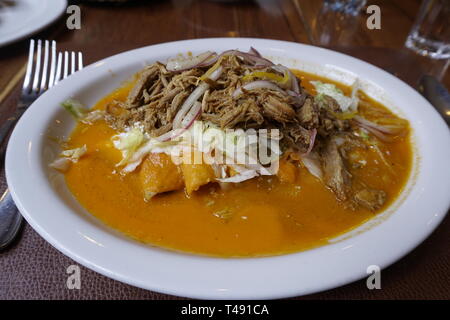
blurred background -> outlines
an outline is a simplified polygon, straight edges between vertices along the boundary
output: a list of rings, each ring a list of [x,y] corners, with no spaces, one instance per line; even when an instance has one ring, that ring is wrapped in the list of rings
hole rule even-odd
[[[430,73],[441,79],[448,87],[450,80],[446,71],[449,59],[450,29],[448,25],[450,18],[449,0],[244,0],[71,0],[68,5],[77,4],[81,10],[81,30],[69,30],[65,23],[69,15],[65,14],[57,21],[35,37],[55,40],[77,50],[94,51],[92,57],[98,58],[129,49],[164,42],[185,39],[212,37],[257,37],[293,41],[326,47],[353,55],[357,52],[366,51],[363,58],[386,69],[392,64],[397,65],[412,85],[422,73]],[[26,41],[1,48],[0,61],[14,57],[26,51]],[[447,54],[430,54],[425,44],[420,49],[416,48],[421,35],[426,42],[428,37],[442,44],[440,48],[431,48],[435,52],[441,50]],[[368,21],[373,14],[374,7],[379,9],[379,29],[368,29]],[[1,27],[1,10],[13,6],[15,1],[24,0],[0,0],[0,29]],[[426,17],[419,21],[421,15]],[[415,37],[410,36],[415,32]]]

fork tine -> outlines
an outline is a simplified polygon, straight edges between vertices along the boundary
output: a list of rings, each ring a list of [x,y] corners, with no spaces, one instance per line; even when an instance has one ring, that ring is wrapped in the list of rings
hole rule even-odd
[[[38,86],[40,74],[41,64],[41,53],[42,41],[40,40],[38,40],[37,45],[36,64],[33,81],[32,90],[34,93],[38,93]]]
[[[54,41],[52,41],[52,46],[51,50],[52,54],[51,57],[50,74],[49,79],[49,83],[48,87],[51,88],[54,84],[55,79],[56,63],[56,42]]]
[[[62,64],[62,59],[63,57],[61,52],[59,52],[58,55],[57,62],[57,66],[55,78],[54,85],[58,84],[61,78]]]
[[[24,82],[23,87],[23,91],[29,91],[29,87],[31,82],[32,71],[34,56],[34,47],[35,43],[34,39],[31,39],[29,48],[29,52],[27,66]]]
[[[83,68],[83,57],[81,52],[78,52],[78,70],[84,69]]]
[[[56,43],[54,40],[52,43],[52,59],[51,61],[49,81],[49,88],[58,84],[61,80],[66,78],[70,75],[83,68],[83,57],[81,52],[76,52],[72,51],[69,55],[69,51],[59,52],[56,59]]]
[[[76,69],[76,65],[75,52],[72,51],[71,54],[71,71],[70,75],[71,74],[75,73]]]
[[[69,61],[69,55],[67,51],[65,51],[64,54],[64,66],[63,79],[66,79],[68,77],[69,67],[68,65]]]
[[[44,53],[44,59],[42,73],[41,81],[40,86],[40,93],[41,93],[46,90],[47,82],[48,65],[49,55],[49,41],[47,40],[45,40]]]

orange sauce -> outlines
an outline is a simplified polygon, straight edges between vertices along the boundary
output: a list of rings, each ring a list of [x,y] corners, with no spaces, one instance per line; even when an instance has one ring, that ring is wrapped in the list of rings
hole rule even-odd
[[[239,256],[266,256],[300,251],[326,244],[328,240],[352,229],[374,217],[375,213],[361,208],[353,210],[337,201],[333,193],[303,168],[299,168],[295,183],[280,183],[276,177],[258,178],[238,184],[223,192],[215,183],[206,186],[188,198],[183,191],[171,192],[154,197],[148,202],[144,201],[137,172],[120,176],[115,165],[121,158],[121,154],[113,146],[109,138],[116,133],[102,121],[92,125],[78,124],[69,141],[69,149],[87,144],[88,152],[65,175],[66,181],[72,193],[89,212],[109,226],[141,242],[180,251],[224,257]],[[401,192],[409,176],[412,156],[409,136],[405,136],[386,146],[388,160],[395,170],[389,171],[380,164],[375,152],[368,150],[367,165],[362,169],[351,170],[352,174],[363,179],[368,186],[386,191],[389,200],[383,209],[390,205]],[[125,99],[132,84],[130,84],[115,91],[98,102],[94,108],[101,109],[112,99]],[[329,80],[296,71],[306,89],[312,90],[309,80]],[[363,96],[364,101],[385,112],[389,112],[385,107]],[[339,85],[346,93],[350,89]]]

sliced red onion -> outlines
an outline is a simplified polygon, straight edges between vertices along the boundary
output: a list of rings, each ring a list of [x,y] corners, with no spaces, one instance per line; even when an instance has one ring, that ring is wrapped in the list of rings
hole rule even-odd
[[[310,131],[310,141],[309,146],[307,150],[303,155],[304,156],[308,156],[312,150],[314,146],[315,140],[317,133],[317,129],[315,128]]]
[[[311,153],[307,156],[302,156],[301,159],[302,163],[311,174],[321,180],[322,180],[323,176],[323,175],[318,154],[315,152],[309,152]]]
[[[268,67],[273,66],[273,63],[269,60],[262,57],[257,51],[253,49],[256,53],[250,51],[248,53],[237,50],[228,50],[223,52],[219,55],[214,56],[213,58],[209,58],[200,65],[203,67],[212,65],[222,57],[228,55],[235,55],[240,57],[246,62],[250,63],[249,67],[258,68]]]
[[[173,122],[173,129],[177,129],[182,127],[182,121],[194,104],[204,93],[208,88],[209,86],[208,84],[203,82],[192,92],[184,102],[175,116]]]
[[[356,124],[360,127],[368,131],[381,140],[385,142],[391,142],[395,139],[393,136],[400,133],[402,129],[396,126],[379,125],[379,124],[370,121],[360,116],[355,116],[353,119]]]
[[[169,71],[176,72],[187,70],[196,67],[200,65],[211,58],[211,57],[215,55],[216,54],[210,51],[208,51],[201,54],[191,58],[176,59],[172,59],[168,61],[166,65],[166,69]]]
[[[214,52],[211,56],[204,60],[203,62],[196,66],[197,67],[205,67],[213,65],[218,59],[218,57],[217,53]]]
[[[299,86],[297,77],[288,69],[288,71],[290,75],[291,79],[292,89],[295,93],[300,94],[300,86]]]
[[[202,112],[202,104],[198,101],[196,101],[193,106],[189,111],[181,122],[182,128],[186,130],[190,128],[194,122]]]
[[[195,121],[200,115],[202,111],[201,107],[202,107],[201,103],[197,101],[196,101],[191,109],[184,118],[181,123],[182,127],[177,129],[172,130],[162,135],[155,138],[157,140],[162,142],[166,142],[171,140],[174,139],[182,134],[186,131],[193,125]]]
[[[178,128],[180,129],[175,129],[167,132],[155,138],[157,140],[161,142],[166,142],[176,138],[186,131],[188,129]]]
[[[259,52],[258,52],[253,48],[251,48],[249,53],[245,53],[240,51],[237,52],[241,55],[252,62],[254,62],[253,63],[255,67],[262,66],[267,67],[275,65],[273,63],[273,62],[267,59],[263,58]]]
[[[281,73],[287,73],[289,77],[289,80],[288,89],[295,94],[299,95],[300,93],[300,89],[297,78],[290,70],[290,69],[284,66],[280,65],[275,65],[277,66],[272,66],[272,69]]]
[[[286,90],[287,94],[291,96],[294,105],[295,105],[298,107],[302,107],[306,99],[306,96],[303,94],[299,93],[295,93],[295,92],[291,90]]]
[[[262,56],[255,48],[251,47],[250,48],[250,49],[248,53],[255,56],[262,58]]]
[[[208,83],[202,82],[191,94],[184,102],[180,109],[177,113],[173,121],[173,128],[175,129],[182,128],[182,121],[194,104],[205,92],[209,87]],[[210,75],[209,79],[214,81],[218,79],[223,72],[223,68],[219,67]]]
[[[286,92],[282,89],[273,83],[269,81],[265,80],[258,80],[246,84],[243,86],[236,89],[232,94],[233,98],[237,98],[239,95],[243,94],[243,90],[252,91],[250,90],[261,89],[268,89],[280,92],[284,94],[286,94]]]
[[[388,135],[374,128],[361,123],[358,123],[357,121],[358,126],[363,129],[371,133],[375,136],[381,140],[385,142],[391,142],[393,141],[393,137],[390,135]]]
[[[166,67],[167,71],[178,72],[188,70],[192,68],[199,67],[205,67],[210,66],[217,62],[220,58],[226,55],[235,55],[240,57],[246,62],[250,63],[249,67],[257,68],[261,68],[273,66],[273,64],[270,60],[263,58],[259,52],[255,49],[251,47],[250,52],[244,52],[237,50],[229,50],[225,51],[218,55],[214,52],[208,51],[197,56],[192,58],[176,59],[172,59],[167,62]]]
[[[286,90],[286,91],[291,97],[296,98],[298,98],[302,95],[291,90]]]
[[[247,53],[240,51],[234,50],[234,52],[228,54],[234,54],[240,57],[245,61],[247,61],[250,63],[249,67],[258,68],[263,68],[273,66],[273,62],[260,56],[255,55]]]
[[[354,120],[359,124],[379,131],[386,134],[395,134],[402,130],[397,127],[393,126],[381,125],[368,120],[360,116],[356,115],[353,119]]]

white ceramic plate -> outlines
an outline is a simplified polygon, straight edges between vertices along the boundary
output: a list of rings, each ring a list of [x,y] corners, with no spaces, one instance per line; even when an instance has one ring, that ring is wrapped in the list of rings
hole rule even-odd
[[[8,183],[15,201],[22,214],[35,230],[56,248],[79,263],[104,275],[138,287],[175,295],[199,298],[277,298],[307,294],[343,285],[366,276],[368,266],[375,265],[384,268],[397,260],[421,243],[436,227],[444,217],[449,206],[450,174],[448,162],[450,158],[450,133],[444,122],[424,98],[400,80],[378,68],[349,56],[316,47],[280,41],[257,39],[224,38],[192,40],[155,45],[123,53],[98,62],[69,77],[37,100],[24,115],[15,129],[8,146],[6,164]],[[410,121],[413,131],[412,135],[416,149],[412,175],[402,196],[388,210],[357,230],[325,246],[303,252],[275,257],[232,259],[214,258],[177,253],[139,244],[106,227],[82,209],[67,189],[61,177],[47,167],[59,150],[47,136],[67,135],[75,123],[58,104],[72,96],[87,105],[92,105],[145,65],[157,60],[162,61],[181,52],[191,51],[197,53],[212,50],[219,52],[234,48],[248,51],[249,45],[257,48],[262,54],[288,66],[313,72],[350,84],[359,76],[364,91],[389,106],[392,110]]]
[[[64,13],[67,6],[67,0],[9,0],[4,3],[0,0],[0,47],[22,39],[41,30],[53,22]]]

